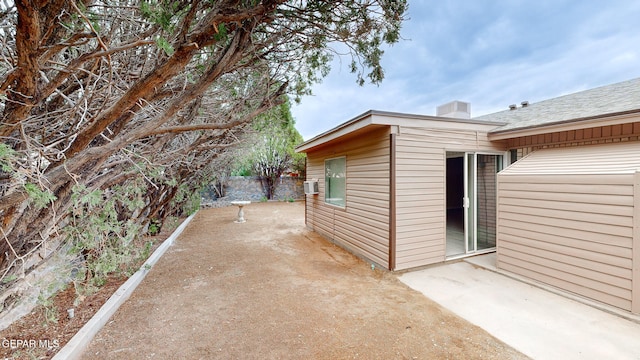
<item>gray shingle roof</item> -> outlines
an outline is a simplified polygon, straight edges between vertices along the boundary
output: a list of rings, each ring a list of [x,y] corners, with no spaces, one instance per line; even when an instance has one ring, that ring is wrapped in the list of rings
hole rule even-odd
[[[530,104],[526,107],[519,107],[514,110],[508,110],[473,118],[477,120],[492,121],[507,123],[507,125],[494,129],[492,133],[544,126],[556,123],[561,123],[625,112],[640,110],[640,78],[617,83]]]

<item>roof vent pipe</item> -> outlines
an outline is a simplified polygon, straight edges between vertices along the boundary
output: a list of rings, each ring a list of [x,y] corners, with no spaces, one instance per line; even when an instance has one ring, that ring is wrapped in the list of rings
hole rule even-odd
[[[521,103],[522,107],[526,107],[530,104],[529,103],[528,101],[524,101]]]
[[[518,106],[514,104],[510,104],[512,105],[509,105],[509,109],[511,110],[515,110],[517,107]]]

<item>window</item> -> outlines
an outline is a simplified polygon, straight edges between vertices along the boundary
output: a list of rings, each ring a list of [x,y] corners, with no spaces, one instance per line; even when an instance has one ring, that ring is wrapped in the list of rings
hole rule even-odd
[[[325,160],[325,203],[345,207],[346,189],[346,157],[341,157],[339,158],[329,159]]]
[[[510,152],[510,164],[511,164],[515,163],[518,159],[518,150],[516,149],[511,149]]]

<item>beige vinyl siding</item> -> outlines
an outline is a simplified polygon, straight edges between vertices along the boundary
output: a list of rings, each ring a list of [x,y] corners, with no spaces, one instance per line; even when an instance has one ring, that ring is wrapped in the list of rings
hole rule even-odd
[[[619,144],[538,150],[499,173],[498,188],[498,253],[497,264],[499,268],[620,308],[631,311],[634,299],[640,294],[633,294],[634,242],[637,248],[638,235],[634,228],[634,218],[639,210],[634,207],[634,181],[636,169],[640,168],[640,143]]]
[[[401,127],[397,136],[396,163],[396,271],[445,261],[446,247],[446,171],[446,151],[482,151],[499,153],[505,150],[505,144],[501,142],[489,143],[486,132],[457,130],[412,128]]]
[[[307,195],[307,226],[334,242],[367,259],[385,267],[389,267],[389,221],[390,135],[389,128],[385,127],[348,139],[340,141],[307,153],[307,179],[319,179],[319,195]],[[346,206],[342,208],[324,203],[324,160],[335,157],[346,156]]]

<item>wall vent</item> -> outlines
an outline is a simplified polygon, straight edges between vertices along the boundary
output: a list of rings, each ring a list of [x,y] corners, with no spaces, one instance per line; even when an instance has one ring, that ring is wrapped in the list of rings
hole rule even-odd
[[[467,102],[457,101],[453,101],[448,103],[438,106],[436,110],[436,116],[463,119],[470,119],[471,116],[470,111],[471,104]]]

